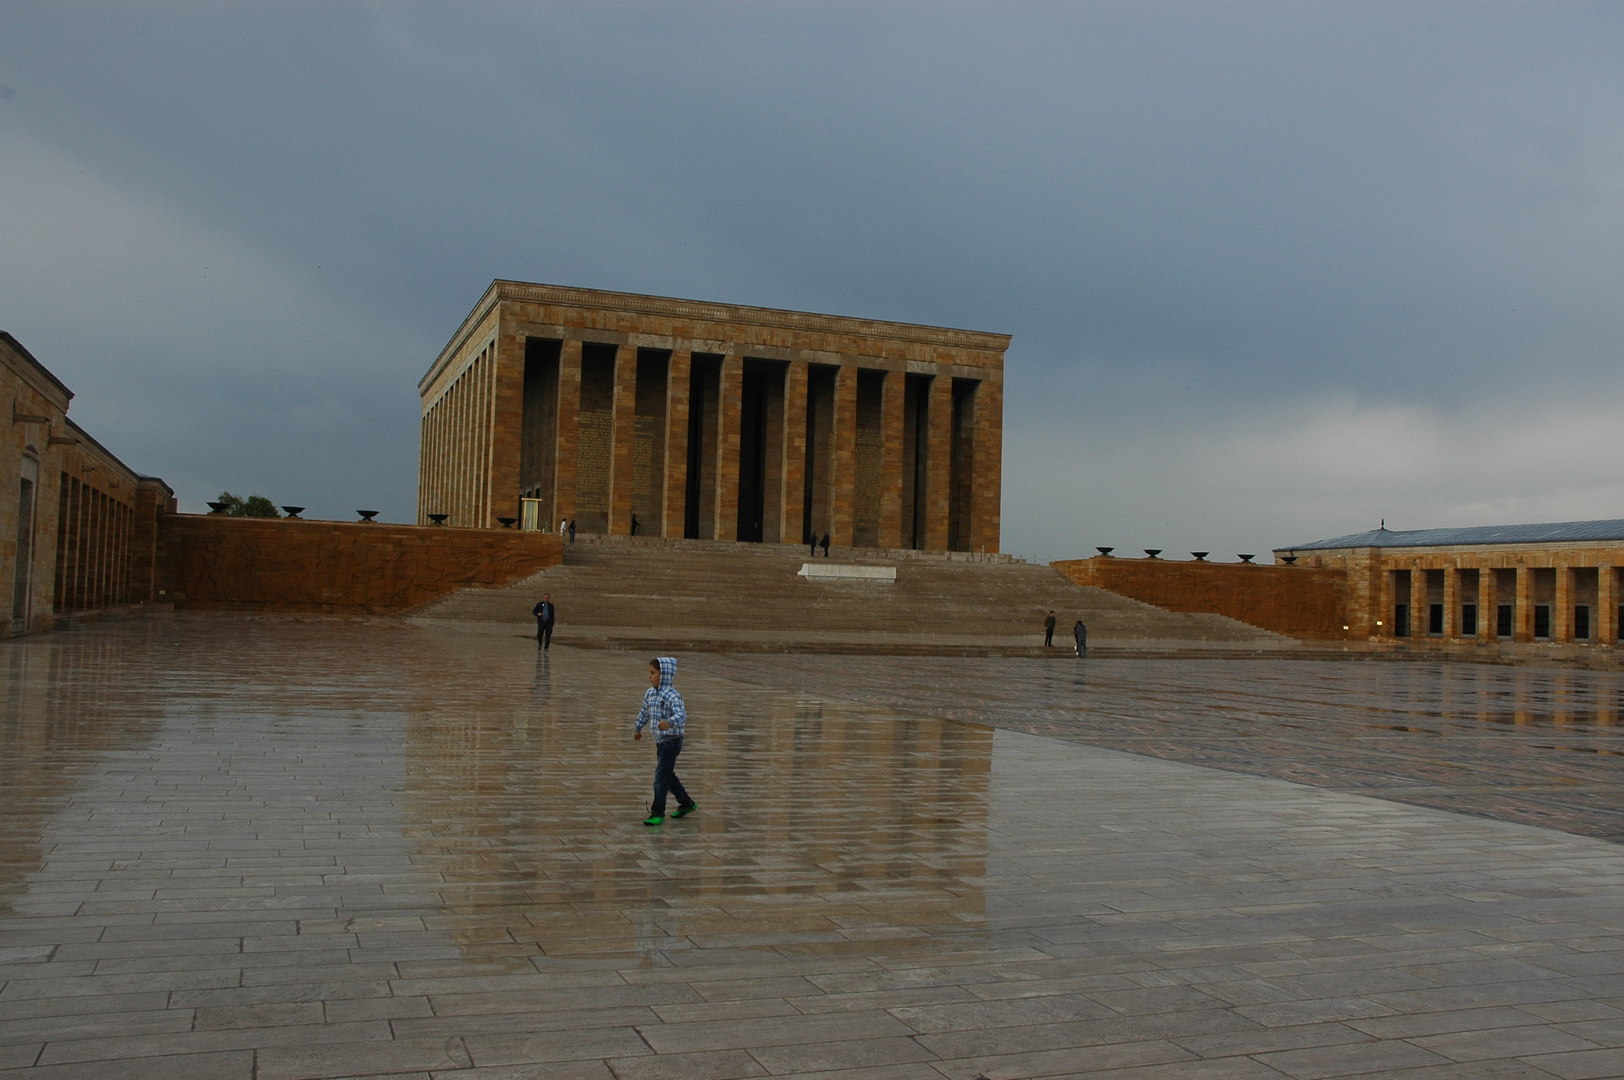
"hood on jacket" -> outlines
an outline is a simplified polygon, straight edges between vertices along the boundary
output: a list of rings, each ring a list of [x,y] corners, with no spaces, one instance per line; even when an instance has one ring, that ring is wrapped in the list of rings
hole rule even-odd
[[[677,669],[677,660],[673,657],[657,657],[656,662],[660,671],[660,677],[659,688],[663,690],[672,688]]]

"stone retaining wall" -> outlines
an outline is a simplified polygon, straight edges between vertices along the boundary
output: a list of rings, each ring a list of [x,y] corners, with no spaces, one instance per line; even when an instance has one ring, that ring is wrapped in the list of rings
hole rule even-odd
[[[178,514],[164,514],[159,520],[158,601],[172,601],[178,609],[337,613],[386,613],[403,611],[465,587],[501,587],[562,562],[562,551],[557,534],[518,531]]]
[[[1353,637],[1347,616],[1347,576],[1344,570],[1288,566],[1131,559],[1101,556],[1084,560],[1061,561],[1051,564],[1078,585],[1097,587],[1172,611],[1218,614],[1271,631],[1302,638],[1345,639]]]

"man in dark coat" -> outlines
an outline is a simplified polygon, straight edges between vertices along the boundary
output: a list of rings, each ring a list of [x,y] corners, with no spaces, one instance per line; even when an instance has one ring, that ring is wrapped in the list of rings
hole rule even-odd
[[[826,559],[829,555],[830,537],[826,531],[821,537],[820,544],[823,550],[823,554]]]
[[[544,594],[543,598],[533,607],[533,614],[537,620],[537,633],[538,647],[545,651],[550,651],[550,640],[556,620],[556,608],[550,600],[550,594]]]
[[[1080,657],[1087,658],[1087,628],[1080,618],[1074,625],[1074,635],[1076,655]]]
[[[1056,627],[1057,622],[1055,612],[1050,610],[1044,623],[1045,635],[1045,639],[1044,643],[1045,647],[1051,647],[1053,635]]]

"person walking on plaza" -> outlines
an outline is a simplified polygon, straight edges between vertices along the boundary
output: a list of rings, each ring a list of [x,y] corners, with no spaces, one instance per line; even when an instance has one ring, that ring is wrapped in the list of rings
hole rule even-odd
[[[569,543],[573,545],[576,539],[576,525],[574,519],[570,519],[568,527]]]
[[[1050,610],[1044,624],[1045,634],[1044,647],[1052,647],[1052,640],[1057,622],[1055,612]]]
[[[810,550],[809,557],[816,557],[818,545],[818,536],[815,532],[811,537],[810,544]]]
[[[824,532],[821,538],[820,543],[823,550],[823,554],[826,559],[829,555],[830,537],[828,533]]]
[[[639,522],[636,514],[634,512],[631,516],[630,525],[630,535],[634,537],[638,535],[639,527]]]
[[[1075,643],[1075,655],[1085,659],[1087,655],[1087,628],[1080,618],[1075,624],[1073,631]]]
[[[550,651],[550,641],[556,620],[556,608],[550,600],[550,594],[544,594],[542,598],[533,608],[533,613],[537,621],[537,635],[538,647],[544,651]]]
[[[665,819],[668,794],[675,797],[678,805],[672,816],[679,819],[698,808],[675,773],[675,763],[682,749],[686,722],[686,712],[683,698],[673,685],[678,663],[674,657],[658,657],[649,663],[649,688],[645,693],[634,731],[634,740],[641,740],[644,726],[650,726],[654,736],[657,759],[653,789],[653,799],[645,825],[660,825]]]
[[[567,533],[568,521],[565,519],[561,518],[558,531],[561,537]]]

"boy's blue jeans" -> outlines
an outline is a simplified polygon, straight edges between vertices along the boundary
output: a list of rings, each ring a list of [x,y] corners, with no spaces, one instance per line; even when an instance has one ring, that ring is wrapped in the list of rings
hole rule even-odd
[[[675,762],[681,751],[683,741],[680,737],[661,741],[656,743],[657,761],[654,783],[654,797],[651,811],[652,815],[663,815],[666,811],[667,793],[674,795],[680,807],[689,805],[692,801],[675,772]]]

